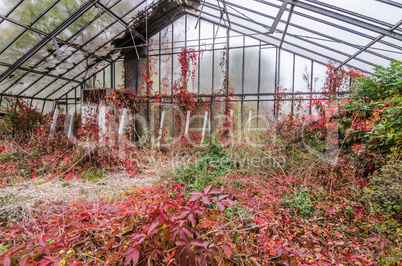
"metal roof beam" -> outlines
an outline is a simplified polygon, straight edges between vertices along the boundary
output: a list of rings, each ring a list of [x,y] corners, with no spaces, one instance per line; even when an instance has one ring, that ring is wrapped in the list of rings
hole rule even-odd
[[[33,99],[35,100],[50,101],[49,99],[37,97],[22,96],[18,96],[18,98]],[[15,97],[15,95],[9,94],[0,93],[0,96],[3,97]]]
[[[60,75],[55,75],[40,71],[33,69],[23,67],[19,67],[18,70],[21,70],[32,73],[37,74],[44,76],[52,77],[53,78],[60,79],[72,82],[80,83],[81,82],[73,79],[71,79],[58,76]],[[13,65],[3,62],[0,62],[0,66],[2,66],[9,67],[9,68],[13,66]],[[3,93],[5,93],[6,90],[2,92]]]
[[[109,64],[97,72],[94,73],[89,77],[82,82],[83,83],[84,83],[88,80],[94,75],[98,73],[102,70],[109,66],[111,64]],[[47,96],[46,99],[52,95],[57,92],[69,83],[66,83],[61,87],[56,90]],[[67,94],[73,90],[79,86],[77,86],[72,88],[61,96],[58,99],[62,97]],[[187,13],[185,12],[183,12],[174,19],[172,23],[185,14]],[[116,38],[122,33],[124,32],[124,30],[119,33],[115,35],[112,39],[112,40]],[[176,9],[171,10],[171,11],[160,18],[161,19],[166,16],[171,12],[174,12]],[[149,38],[153,36],[155,33],[155,31],[148,34]],[[79,76],[85,72],[86,70],[77,75],[75,78]],[[123,55],[120,55],[115,61],[119,60]],[[151,26],[155,24],[153,23],[157,23],[157,20],[150,25],[148,26]],[[97,49],[101,49],[105,44],[103,44],[102,46]],[[123,45],[130,40],[127,40],[126,42],[121,45]],[[137,18],[135,18],[131,21],[133,21]],[[35,94],[36,96],[39,92],[36,94]],[[41,92],[43,90],[42,88]],[[160,30],[159,28],[158,31]]]
[[[95,3],[100,0],[93,0],[84,3],[81,7],[76,10],[71,16],[64,21],[49,34],[49,37],[44,38],[38,43],[29,51],[23,56],[15,62],[13,66],[4,72],[0,77],[0,82],[4,81],[5,79],[19,67],[26,62],[29,58],[35,54],[50,41],[50,37],[56,36],[64,30],[83,14],[87,11],[94,6]]]
[[[384,3],[397,7],[402,8],[402,3],[400,3],[390,0],[376,0],[376,1]]]
[[[370,47],[380,40],[385,37],[385,35],[381,35],[379,36],[364,47],[353,55],[347,59],[334,69],[337,70],[352,60],[365,51]],[[401,25],[402,25],[402,20],[401,20],[393,26],[390,30],[391,31],[395,30],[397,28]]]
[[[284,1],[281,7],[278,12],[276,17],[272,24],[268,33],[269,34],[273,34],[277,26],[278,25],[281,18],[286,9],[287,3],[288,5],[288,0],[284,0]],[[290,14],[289,17],[290,19]],[[289,22],[289,19],[288,20]]]
[[[26,32],[29,30],[44,36],[51,39],[50,40],[56,39],[55,40],[59,43],[61,43],[66,45],[76,50],[78,50],[84,53],[90,53],[90,52],[82,48],[83,47],[78,48],[70,43],[61,39],[54,37],[56,36],[51,36],[48,34],[40,30],[33,28],[32,27],[32,26],[40,16],[32,22],[32,25],[28,26],[12,19],[6,17],[0,14],[0,18],[1,18],[19,26],[20,26],[26,29],[24,30],[20,33],[9,43],[0,51],[0,55],[4,52],[20,37]],[[53,7],[52,5],[49,9]]]
[[[284,43],[305,51],[316,55],[321,57],[326,58],[335,62],[340,62],[339,60],[320,53],[318,53],[315,51],[310,50],[306,48],[293,43],[289,43],[285,41],[284,42]],[[262,36],[267,37],[279,42],[281,40],[280,39],[270,35],[269,36],[262,32],[257,31],[254,29],[249,28],[243,25],[235,23],[232,21],[233,24],[246,30],[254,32]],[[314,61],[318,61],[314,59],[305,55],[295,52],[289,49],[282,48],[282,50],[289,52]],[[254,38],[261,41],[265,43],[269,43],[268,41],[263,39],[259,37],[252,37]],[[206,18],[200,17],[203,19],[211,23],[213,23],[217,24],[219,23]],[[242,32],[238,30],[230,29],[233,31],[244,35],[244,32]],[[218,20],[218,17],[209,14],[209,16],[213,17]],[[319,62],[325,65],[328,62]],[[277,45],[270,43],[276,47],[277,47]],[[195,16],[194,15],[189,13],[189,15]],[[204,14],[206,14],[205,11]]]
[[[98,14],[90,21],[71,36],[65,41],[68,42],[73,39],[84,30],[99,18],[106,12],[104,11],[103,11]],[[99,32],[89,40],[85,43],[79,46],[80,48],[84,47],[90,42],[104,32]],[[43,62],[47,60],[52,54],[53,53],[50,53],[35,64],[34,68],[38,66]],[[11,88],[14,85],[20,80],[26,76],[29,72],[27,72],[27,73],[23,75],[7,88],[7,90]],[[33,85],[37,83],[41,78],[40,78],[36,80],[23,91],[19,93],[21,94],[27,90]],[[146,1],[147,0],[144,0],[135,7],[126,13],[123,17],[130,13],[132,11]],[[78,50],[76,49],[74,52],[67,56],[64,60],[66,60],[73,56]],[[106,29],[109,28],[114,25],[118,21],[114,21],[114,22],[107,26]],[[111,6],[114,6],[123,0],[118,0]],[[68,71],[59,76],[59,80],[64,75],[69,71],[68,69]]]
[[[377,24],[384,26],[387,28],[393,27],[392,26],[392,24],[384,21],[355,12],[339,7],[335,5],[332,5],[328,3],[317,0],[307,0],[308,2],[328,8],[332,10],[343,12],[351,16],[356,18],[360,18]]]
[[[318,43],[298,37],[299,36],[291,36],[295,38],[314,45],[328,50],[337,53],[346,57],[350,57],[351,55],[336,49],[328,47]],[[252,19],[248,18],[246,19],[235,14],[230,14],[231,16],[236,17],[243,20],[250,20]],[[254,29],[247,28],[249,30],[263,35],[268,36],[268,35],[261,32],[259,32]],[[374,66],[374,64],[361,59],[358,60],[362,62],[369,65]],[[252,20],[253,24],[254,23],[259,26],[264,27],[264,24],[257,22]],[[272,38],[281,42],[282,40],[271,35],[268,37]],[[212,6],[207,6],[207,8],[210,8],[217,11],[216,7]],[[310,51],[308,52],[317,53],[315,52],[307,49],[303,47],[300,48],[302,49]],[[211,14],[207,14],[207,12],[203,12],[208,15],[212,17],[217,18],[217,17]],[[337,62],[340,62],[340,60],[336,60],[332,58],[328,58]],[[237,24],[236,23],[237,26],[245,28],[243,25]],[[287,43],[284,39],[282,43]],[[283,31],[278,31],[279,33],[283,33]],[[294,44],[289,44],[292,45],[297,46]],[[322,57],[323,55],[318,54]],[[216,23],[218,22],[214,22],[212,23]]]
[[[291,5],[291,6],[288,17],[285,28],[283,32],[282,38],[279,46],[279,49],[281,49],[285,38],[286,36],[287,31],[289,26],[292,14],[294,9],[294,5]]]
[[[5,17],[7,17],[13,13],[19,6],[20,5],[26,0],[20,0],[17,4],[16,2],[16,6],[15,4],[12,9],[6,13]],[[0,22],[0,25],[4,20],[3,18]]]
[[[307,3],[296,0],[280,0],[283,1],[288,1],[292,4],[296,6],[316,13],[330,17],[334,19],[342,21],[347,23],[373,31],[395,39],[402,40],[402,35],[398,33],[393,32],[388,29],[385,29],[381,27],[344,15],[318,6],[311,5]],[[263,0],[258,0],[261,1]]]
[[[90,56],[98,51],[126,30],[123,30],[114,37],[106,42],[100,46],[94,51],[89,54],[89,56]],[[99,32],[85,43],[81,46],[85,46],[100,35],[103,33]],[[53,81],[36,93],[35,92],[34,96],[37,95],[44,90],[54,83],[56,81]],[[125,14],[122,17],[126,16],[143,3],[146,1],[144,0],[136,6]],[[53,94],[68,84],[68,82],[61,87],[57,89],[49,95],[46,98],[46,99]],[[109,28],[114,25],[118,21],[114,21],[114,22],[107,26],[106,29]],[[62,76],[65,75],[73,69],[73,68],[69,69],[64,73],[60,75]],[[74,79],[78,77],[82,74],[85,73],[86,69],[84,71],[80,73],[73,78]],[[77,64],[81,63],[87,59],[87,57],[85,58],[79,62]],[[73,55],[72,53],[71,55],[66,58],[67,59]],[[26,88],[25,91],[27,90],[29,88]],[[34,82],[36,83],[38,80]],[[107,62],[111,63],[108,61],[107,61]]]
[[[359,49],[363,46],[350,43],[342,39],[339,39],[329,35],[319,32],[315,31],[297,24],[289,23],[290,26],[295,27],[314,34],[328,39]],[[263,17],[273,19],[273,17],[257,11],[252,10],[248,8],[231,3],[228,3],[229,7],[235,7],[234,11],[235,10],[242,9],[253,13]],[[391,43],[379,40],[380,44],[381,43],[397,49],[402,49],[402,45],[401,47]],[[316,21],[335,27],[345,30],[344,28],[338,26],[338,25],[323,21],[317,18]],[[300,12],[294,11],[291,13],[311,19],[315,19],[310,16]],[[391,58],[385,56],[371,51],[367,51],[369,53],[385,59],[390,60]],[[357,34],[366,38],[370,39],[374,39],[373,37],[360,33],[351,30],[352,33]],[[274,6],[274,5],[268,2],[268,5]],[[284,24],[286,22],[281,20]]]
[[[303,12],[294,11],[293,14],[296,14],[305,18],[307,18],[324,24],[327,25],[352,33],[369,39],[375,39],[373,36],[365,34],[359,31],[344,27],[335,23],[318,18],[314,17]],[[396,49],[402,50],[402,46],[397,45],[383,40],[380,40],[379,42],[388,46],[392,47]],[[281,6],[272,3],[270,2],[266,2],[262,0],[253,0],[266,5],[278,8]],[[292,25],[291,23],[292,26],[297,27],[300,25]],[[239,8],[245,8],[241,6],[240,6]],[[257,11],[250,11],[255,13]]]
[[[129,23],[125,22],[123,19],[108,8],[105,6],[100,2],[96,4],[96,6],[103,10],[111,16],[113,17],[127,28],[128,26],[129,28]],[[132,29],[135,34],[139,37],[145,42],[146,42],[146,38],[140,33],[134,29]]]

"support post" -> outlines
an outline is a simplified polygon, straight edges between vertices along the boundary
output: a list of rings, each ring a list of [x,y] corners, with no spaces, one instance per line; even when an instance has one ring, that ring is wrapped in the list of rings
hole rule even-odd
[[[60,114],[59,108],[57,107],[56,107],[54,112],[53,119],[51,126],[50,133],[50,137],[53,137],[55,133],[57,122],[58,118]]]
[[[101,142],[104,142],[106,133],[107,133],[107,126],[106,119],[107,107],[105,106],[100,106],[99,109],[99,114],[98,125],[100,130],[99,135],[100,133]]]
[[[121,136],[124,134],[124,130],[127,116],[128,112],[128,109],[126,108],[124,108],[122,114],[120,122],[119,127],[118,135]]]
[[[162,111],[160,123],[160,126],[158,135],[157,148],[160,148],[160,144],[162,139],[163,131],[164,119],[165,113],[166,112]]]
[[[71,115],[71,119],[70,120],[68,133],[67,135],[68,139],[72,139],[70,140],[74,139],[73,130],[74,125],[74,121],[76,114],[76,112],[75,112]]]
[[[201,144],[204,142],[205,137],[205,133],[208,119],[208,111],[205,112],[203,127],[202,135]]]
[[[249,111],[248,127],[248,132],[250,132],[252,119],[252,111]]]
[[[190,122],[190,116],[191,112],[189,111],[187,111],[186,123],[185,130],[185,135],[188,135]]]

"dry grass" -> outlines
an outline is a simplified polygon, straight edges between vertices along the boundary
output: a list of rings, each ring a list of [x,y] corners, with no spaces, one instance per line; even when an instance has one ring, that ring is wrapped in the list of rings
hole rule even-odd
[[[138,187],[144,187],[149,186],[161,179],[159,174],[140,174],[133,178],[126,174],[115,173],[95,183],[84,179],[65,181],[55,179],[48,181],[47,177],[27,181],[6,187],[0,190],[0,198],[9,199],[0,206],[0,214],[5,213],[9,216],[7,220],[7,224],[16,222],[20,220],[28,220],[30,217],[30,213],[37,202],[70,202],[74,200],[98,200],[102,198],[120,195],[125,191],[131,188]]]

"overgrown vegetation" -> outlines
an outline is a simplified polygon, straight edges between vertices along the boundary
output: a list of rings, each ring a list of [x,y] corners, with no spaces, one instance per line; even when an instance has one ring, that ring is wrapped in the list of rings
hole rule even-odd
[[[15,224],[3,224],[0,236],[0,258],[5,265],[27,264],[42,265],[58,264],[63,265],[108,265],[112,264],[139,265],[329,265],[398,265],[402,263],[401,193],[402,165],[400,156],[402,128],[400,119],[402,76],[401,63],[394,60],[388,68],[377,67],[374,76],[364,76],[354,71],[335,72],[330,65],[326,85],[330,94],[329,99],[318,99],[313,103],[319,114],[313,119],[307,116],[287,117],[275,124],[275,130],[247,137],[265,142],[264,146],[250,145],[242,135],[234,136],[222,131],[197,149],[198,158],[194,161],[171,170],[168,181],[148,188],[130,189],[117,197],[91,202],[79,200],[69,203],[38,203],[30,220]],[[31,129],[31,135],[23,141],[12,142],[9,138],[3,138],[0,144],[0,166],[3,170],[1,178],[11,174],[22,179],[32,178],[33,173],[46,173],[63,177],[63,186],[69,186],[69,172],[95,182],[104,177],[107,167],[113,168],[111,157],[104,157],[102,147],[93,150],[71,144],[60,134],[58,141],[49,139],[49,124]],[[346,79],[352,83],[351,94],[337,100],[331,93],[344,84]],[[75,156],[64,157],[57,145],[70,149]],[[8,213],[3,210],[0,214],[4,222],[8,222]],[[338,125],[340,130],[338,135],[327,125]],[[11,195],[1,199],[6,203],[15,200]],[[195,153],[178,148],[177,154]],[[115,167],[122,163],[125,168],[128,161],[116,161]],[[85,137],[97,138],[93,132]],[[82,188],[81,194],[89,193]],[[182,65],[189,65],[185,59]],[[29,143],[29,148],[22,143]]]

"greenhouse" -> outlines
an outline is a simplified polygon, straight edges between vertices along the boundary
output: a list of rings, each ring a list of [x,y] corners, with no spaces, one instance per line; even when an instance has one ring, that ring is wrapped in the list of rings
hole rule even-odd
[[[0,185],[0,261],[5,265],[353,265],[401,265],[402,258],[402,2],[398,0],[139,0],[1,0],[0,5]]]

